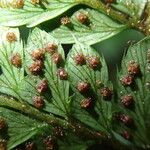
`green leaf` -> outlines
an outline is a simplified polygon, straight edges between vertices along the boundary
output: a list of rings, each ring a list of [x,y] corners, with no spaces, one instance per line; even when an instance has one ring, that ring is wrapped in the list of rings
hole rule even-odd
[[[106,132],[110,126],[111,114],[111,102],[109,101],[105,101],[101,95],[100,96],[100,92],[101,88],[106,87],[108,86],[111,90],[112,88],[110,84],[109,86],[109,81],[108,77],[107,66],[103,57],[100,56],[94,49],[87,45],[83,44],[80,44],[77,40],[77,42],[70,51],[68,55],[67,63],[68,73],[69,71],[70,82],[73,90],[75,94],[75,97],[72,103],[73,110],[73,114],[77,119],[96,130],[100,130]],[[89,93],[86,97],[77,90],[77,84],[81,82],[86,82],[90,83],[91,87],[91,91]],[[87,111],[81,108],[80,104],[82,99],[83,100],[87,97],[91,97],[94,105],[94,109]],[[100,61],[99,65],[95,70],[89,67],[88,64],[88,58],[93,58],[91,57],[95,57],[99,59]],[[86,64],[81,66],[76,64],[75,60],[75,56],[79,54],[83,54],[84,56],[87,60]],[[102,83],[99,85],[103,87],[98,87],[98,82]]]
[[[42,80],[38,77],[28,76],[26,76],[24,80],[23,79],[19,86],[18,92],[21,98],[25,101],[34,106],[33,103],[33,97],[36,96],[42,96],[43,99],[45,103],[43,110],[47,111],[48,112],[52,113],[56,115],[65,116],[65,114],[57,107],[56,106],[56,105],[51,102],[55,101],[52,99],[51,91],[46,92],[41,95],[42,94],[38,93],[37,88],[37,84]]]
[[[43,22],[47,21],[56,17],[60,15],[69,9],[78,4],[78,3],[74,2],[76,1],[67,2],[55,0],[53,0],[53,2],[50,1],[48,4],[38,5],[33,5],[30,0],[26,0],[23,8],[19,9],[7,8],[0,8],[0,25],[9,26],[17,26],[26,25],[29,27],[33,27]],[[44,5],[44,7],[42,6]]]
[[[96,142],[93,140],[85,140],[79,137],[78,136],[76,133],[72,132],[69,130],[63,130],[62,128],[63,136],[61,137],[54,137],[53,136],[51,137],[56,138],[57,148],[57,149],[62,150],[87,150],[89,146],[90,146]],[[34,138],[33,139],[33,140],[38,148],[40,150],[45,150],[45,147],[43,143],[43,138],[49,136],[50,136],[50,132],[52,136],[54,133],[54,135],[58,133],[59,132],[55,133],[57,128],[58,127],[54,128],[56,127],[53,128],[46,128],[45,132],[41,132],[41,134],[39,134]]]
[[[83,109],[82,110],[80,104],[81,100],[85,97],[82,97],[82,96],[78,94],[77,96],[77,93],[74,97],[73,95],[72,102],[73,100],[72,105],[72,116],[73,116],[80,121],[86,125],[98,131],[101,130],[99,131],[103,131],[105,130],[103,126],[100,125],[98,121],[93,117],[95,116],[93,116],[88,112]]]
[[[51,90],[52,98],[51,100],[52,104],[53,105],[49,104],[52,106],[51,113],[56,113],[56,114],[61,116],[68,113],[69,109],[69,100],[70,102],[69,93],[69,82],[66,80],[60,80],[60,79],[57,74],[57,71],[58,67],[53,61],[50,55],[51,54],[46,53],[44,62],[45,68],[43,69],[45,73],[44,74],[44,78],[46,78],[48,82],[50,90]],[[31,52],[40,48],[45,48],[48,43],[55,43],[58,47],[58,53],[62,55],[63,60],[65,60],[64,52],[62,47],[60,43],[55,39],[44,31],[40,30],[41,29],[36,28],[31,34],[28,40],[28,45],[26,51],[26,65],[29,66],[33,61],[30,54],[31,54]],[[60,67],[65,67],[63,62]]]
[[[148,0],[117,0],[116,4],[113,4],[113,8],[114,7],[119,10],[130,15],[131,16],[135,18],[135,17],[140,18],[146,5],[147,1]]]
[[[122,137],[122,136],[117,133],[113,131],[114,132],[112,132],[114,136],[116,139],[117,140],[121,142],[121,143],[125,145],[130,146],[132,145],[131,142],[130,142]]]
[[[0,116],[5,118],[8,125],[8,137],[9,135],[8,144],[8,150],[10,150],[14,148],[18,145],[26,141],[32,137],[36,134],[43,129],[47,127],[47,124],[39,122],[21,114],[17,112],[12,111],[5,108],[0,107]]]
[[[149,58],[150,51],[149,53],[150,47],[150,38],[145,38],[145,39],[130,47],[126,55],[123,59],[122,63],[121,70],[118,74],[118,79],[119,83],[118,88],[118,104],[119,108],[118,110],[124,113],[129,115],[133,118],[135,126],[135,128],[134,129],[130,129],[133,134],[134,139],[133,141],[136,145],[141,146],[145,146],[150,142],[149,139],[148,129],[149,127],[150,112],[149,107],[150,103],[149,98],[150,100],[150,92],[149,85],[150,77],[148,69],[150,64],[148,63],[149,59],[148,56]],[[132,85],[130,86],[124,86],[119,80],[126,76],[130,74],[128,70],[131,63],[132,62],[133,62],[140,66],[140,73],[134,76],[134,81]],[[130,95],[133,96],[134,102],[134,107],[129,109],[125,108],[121,103],[121,97],[126,95]]]
[[[14,54],[19,53],[23,63],[24,55],[24,53],[22,41],[20,41],[20,37],[18,29],[7,28],[1,27],[0,32],[1,30],[0,40],[1,38],[0,47],[0,65],[2,72],[2,73],[0,76],[0,81],[1,85],[0,88],[0,92],[3,93],[10,95],[12,95],[18,97],[18,93],[17,92],[19,83],[21,82],[24,77],[24,69],[21,67],[18,68],[12,65],[11,62],[11,58]],[[7,38],[6,38],[8,33],[14,33],[16,37],[16,41],[12,42],[8,42]]]
[[[69,27],[63,25],[56,29],[49,34],[51,34],[55,37],[58,38],[61,42],[62,43],[66,44],[71,43],[75,43],[75,41],[71,34],[72,33],[78,38],[80,42],[84,42],[89,45],[91,45],[97,43],[113,36],[117,34],[127,28],[125,25],[122,25],[115,22],[111,19],[105,15],[95,10],[91,9],[86,9],[84,10],[82,9],[76,12],[75,12],[71,18],[71,27],[67,26]],[[80,13],[87,15],[89,19],[89,25],[82,24],[77,20],[76,16],[79,12]]]

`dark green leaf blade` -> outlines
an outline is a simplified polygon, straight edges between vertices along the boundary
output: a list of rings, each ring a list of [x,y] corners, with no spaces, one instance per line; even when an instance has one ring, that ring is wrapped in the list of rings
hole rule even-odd
[[[34,96],[41,96],[40,92],[39,94],[37,90],[37,84],[42,80],[39,77],[27,76],[22,81],[19,86],[18,92],[21,98],[25,101],[34,106],[33,100]],[[54,102],[54,100],[52,98],[51,91],[46,92],[48,93],[43,93],[42,96],[43,99],[45,104],[43,110],[54,114],[56,115],[65,116],[65,114],[58,108]]]
[[[8,126],[8,132],[9,136],[8,143],[8,150],[10,150],[14,148],[18,145],[24,142],[29,139],[40,131],[44,128],[47,127],[47,124],[39,122],[21,114],[17,112],[12,111],[5,108],[0,107],[0,116],[5,118],[7,122]]]
[[[69,98],[69,82],[66,80],[62,80],[58,77],[57,73],[57,69],[58,69],[57,65],[53,62],[52,57],[49,53],[46,53],[45,56],[44,65],[45,67],[43,68],[44,74],[44,76],[39,78],[43,78],[47,79],[49,85],[50,91],[51,89],[53,108],[49,110],[51,111],[52,109],[52,113],[56,113],[53,111],[57,110],[57,115],[67,114],[70,99]],[[46,32],[36,28],[31,34],[28,40],[28,45],[26,51],[26,66],[28,67],[33,61],[30,54],[32,53],[32,51],[46,47],[48,43],[56,44],[58,48],[58,51],[57,51],[62,57],[63,61],[65,60],[64,53],[63,49],[60,43]],[[63,62],[60,67],[65,67]],[[51,105],[50,103],[49,107]],[[29,73],[28,69],[27,70]],[[30,72],[29,74],[31,75]]]
[[[121,128],[130,132],[132,132],[133,139],[133,143],[141,147],[146,147],[146,145],[150,142],[149,139],[148,127],[149,128],[148,122],[150,114],[149,107],[150,103],[149,99],[150,99],[149,81],[150,81],[149,69],[149,58],[150,40],[149,38],[145,38],[145,39],[130,47],[126,55],[123,59],[122,64],[122,68],[120,72],[118,74],[118,79],[119,83],[118,88],[118,104],[119,108],[118,111],[128,115],[132,117],[135,125],[135,128],[131,129],[126,127],[125,126],[120,128],[121,130]],[[119,81],[122,81],[123,77],[132,74],[128,71],[131,70],[131,66],[129,65],[133,64],[139,65],[140,71],[140,72],[134,75],[133,76],[134,82],[129,86],[125,86]],[[121,97],[125,96],[129,95],[133,97],[134,101],[133,107],[129,108],[124,107],[124,106],[121,102]]]
[[[1,58],[0,61],[0,66],[2,70],[2,74],[0,76],[0,82],[1,84],[0,88],[0,92],[6,94],[18,97],[19,96],[17,90],[18,90],[18,86],[23,79],[24,77],[24,70],[23,66],[18,67],[18,68],[12,65],[11,59],[13,55],[17,54],[15,53],[19,54],[22,60],[22,64],[23,63],[24,55],[24,53],[22,41],[20,41],[20,39],[19,30],[14,28],[15,29],[9,28],[7,28],[1,27],[1,32],[0,53]],[[13,33],[16,37],[16,41],[12,42],[9,42],[7,39],[7,34],[9,33]]]
[[[78,4],[74,1],[64,3],[57,0],[52,1],[54,2],[49,2],[50,4],[45,3],[44,7],[41,5],[33,5],[30,0],[26,0],[23,8],[19,9],[15,8],[0,8],[0,25],[9,26],[17,26],[26,25],[29,27],[33,27],[41,23],[54,18],[60,15],[69,9]]]
[[[94,143],[91,139],[91,141],[84,141],[84,140],[79,138],[75,135],[72,133],[67,133],[67,135],[65,136],[63,140],[60,140],[58,141],[59,147],[60,150],[87,150],[88,147]]]
[[[108,86],[112,88],[109,84],[108,74],[107,70],[107,66],[105,62],[103,57],[99,57],[101,56],[95,50],[88,46],[84,44],[80,44],[77,40],[77,43],[71,50],[68,56],[67,62],[67,66],[69,73],[70,80],[74,93],[76,93],[75,97],[73,101],[73,114],[77,119],[96,130],[100,130],[106,132],[107,132],[108,126],[110,127],[111,113],[111,102],[108,101],[108,102],[104,100],[102,96],[100,95],[100,91],[103,86],[105,87]],[[88,66],[88,63],[85,64],[81,66],[76,64],[75,60],[75,56],[79,54],[83,54],[86,59],[94,57],[98,58],[100,60],[100,64],[99,64],[97,69],[94,70]],[[91,97],[93,102],[94,104],[95,102],[94,110],[89,112],[82,108],[81,107],[80,102],[81,104],[81,100],[85,99],[87,97]],[[81,82],[86,82],[90,83],[91,87],[91,93],[87,94],[87,96],[82,95],[77,89],[77,85]],[[101,85],[102,83],[102,87],[97,86],[98,84],[96,83],[100,82]]]
[[[131,142],[125,139],[120,135],[117,133],[113,131],[114,132],[112,132],[114,136],[116,139],[117,140],[121,142],[123,144],[127,146],[131,146],[132,145]]]

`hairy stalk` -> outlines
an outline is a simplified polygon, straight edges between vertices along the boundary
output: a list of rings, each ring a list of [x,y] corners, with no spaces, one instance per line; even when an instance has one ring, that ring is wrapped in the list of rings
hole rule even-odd
[[[98,10],[99,11],[100,11],[105,14],[109,16],[113,19],[119,21],[120,23],[127,24],[130,26],[129,21],[127,17],[129,16],[126,15],[121,13],[121,12],[113,10],[112,8],[104,4],[99,0],[91,0],[93,1],[89,0],[76,0],[83,4],[87,5],[93,8]]]
[[[43,121],[53,126],[62,126],[63,128],[71,130],[72,132],[76,132],[83,137],[87,138],[88,139],[96,139],[103,138],[105,137],[101,134],[97,132],[92,131],[87,128],[80,123],[75,120],[68,122],[69,121],[62,119],[54,117],[56,116],[45,114],[47,113],[42,113],[42,112],[29,105],[26,103],[22,103],[18,102],[13,99],[8,98],[3,96],[0,96],[0,107],[8,107],[22,112],[23,113],[28,114],[28,115],[38,119],[38,120]]]
[[[150,35],[150,0],[148,0],[145,10],[144,15],[146,16],[144,24],[145,28],[145,33],[146,35]]]
[[[15,101],[14,99],[7,98],[3,96],[0,96],[0,106],[7,107],[17,110],[29,115],[33,116],[38,119],[44,121],[49,124],[53,125],[57,124],[61,124],[61,125],[66,123],[65,121],[60,119],[56,119],[54,116],[46,114],[47,113],[43,113],[33,107],[32,107],[26,103]]]
[[[143,14],[146,15],[146,20],[142,18],[144,17],[145,19],[145,16],[143,16],[140,21],[136,18],[133,18],[129,16],[126,14],[124,14],[111,8],[111,7],[106,5],[99,0],[77,0],[77,2],[81,2],[79,3],[84,4],[97,10],[102,12],[103,13],[107,15],[113,19],[123,24],[125,24],[129,27],[131,27],[141,31],[142,32],[146,35],[150,35],[150,10],[149,12],[150,8],[150,0],[148,0],[147,5]]]
[[[142,18],[138,20],[136,19],[131,19],[133,18],[130,19],[131,25],[132,27],[140,31],[145,35],[147,36],[150,35],[150,0],[148,0],[142,15],[141,17]]]

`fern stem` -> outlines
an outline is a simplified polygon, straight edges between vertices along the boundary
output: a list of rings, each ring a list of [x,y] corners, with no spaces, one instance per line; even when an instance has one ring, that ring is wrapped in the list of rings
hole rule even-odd
[[[29,115],[47,123],[52,125],[59,124],[61,125],[67,123],[61,119],[56,119],[53,115],[49,115],[45,113],[42,113],[42,112],[27,104],[22,102],[22,103],[19,102],[13,99],[2,96],[0,96],[0,106],[5,107],[9,107],[9,108],[17,110]]]
[[[82,4],[84,4],[97,10],[105,14],[115,20],[123,24],[126,24],[128,27],[137,29],[138,30],[142,32],[146,35],[150,35],[150,10],[149,12],[150,8],[150,0],[147,1],[147,4],[144,11],[143,10],[143,15],[145,15],[140,18],[142,19],[135,18],[137,17],[133,18],[135,17],[130,17],[129,15],[125,14],[122,13],[113,9],[109,6],[106,5],[99,0],[75,0],[78,2]]]
[[[113,10],[111,7],[109,7],[101,2],[100,0],[76,0],[79,1],[81,3],[91,7],[98,10],[99,11],[100,11],[105,14],[109,16],[113,19],[118,21],[124,24],[128,24],[129,22],[128,18],[127,18],[128,16],[124,14],[121,13],[121,12]]]
[[[101,134],[97,132],[90,130],[80,123],[78,121],[74,120],[68,122],[67,120],[59,118],[49,114],[43,113],[35,108],[31,106],[26,103],[21,103],[15,100],[4,96],[0,96],[0,107],[6,107],[12,109],[14,109],[28,115],[48,124],[54,126],[61,126],[66,129],[70,130],[77,133],[81,136],[87,139],[101,139],[105,137]]]
[[[150,35],[150,0],[148,0],[145,10],[144,15],[146,15],[145,22],[144,21],[145,33],[146,35]]]

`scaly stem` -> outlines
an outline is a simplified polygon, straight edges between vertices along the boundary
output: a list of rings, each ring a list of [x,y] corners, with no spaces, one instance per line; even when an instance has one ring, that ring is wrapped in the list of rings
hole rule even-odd
[[[54,126],[62,126],[63,128],[71,130],[73,132],[75,132],[82,136],[86,138],[92,139],[96,139],[105,138],[100,133],[92,131],[87,128],[77,121],[76,120],[70,121],[68,122],[67,120],[58,118],[53,115],[48,114],[44,113],[43,113],[35,108],[31,106],[26,103],[22,103],[13,99],[8,98],[3,96],[0,96],[0,107],[6,107],[20,111],[41,121],[51,125]]]
[[[31,106],[25,103],[17,101],[13,99],[8,98],[3,96],[0,96],[0,106],[4,107],[8,107],[13,109],[18,110],[26,114],[33,116],[38,119],[41,120],[45,121],[47,123],[52,125],[59,124],[65,124],[66,122],[60,119],[56,119],[53,115],[49,115],[45,113],[43,113]]]
[[[150,0],[148,0],[145,10],[145,15],[147,16],[144,23],[145,29],[145,33],[146,35],[150,35]]]
[[[119,21],[120,23],[127,24],[129,23],[129,20],[127,19],[127,15],[121,13],[121,12],[113,10],[112,8],[107,6],[104,4],[99,0],[77,0],[77,2],[81,2],[79,3],[84,4],[88,6],[98,10],[99,11],[100,11],[105,14],[109,16],[113,19]]]
[[[84,4],[97,10],[107,15],[113,19],[123,24],[125,24],[129,27],[137,29],[142,32],[146,35],[150,35],[150,0],[147,1],[147,6],[144,11],[145,15],[147,16],[145,22],[143,22],[143,18],[140,19],[142,20],[139,20],[136,18],[129,17],[129,16],[113,9],[110,7],[106,5],[99,0],[75,0],[79,3]]]
[[[148,0],[142,15],[140,20],[136,23],[137,24],[132,26],[134,27],[142,32],[144,35],[149,36],[150,34],[150,0]],[[132,21],[133,23],[133,20]]]

